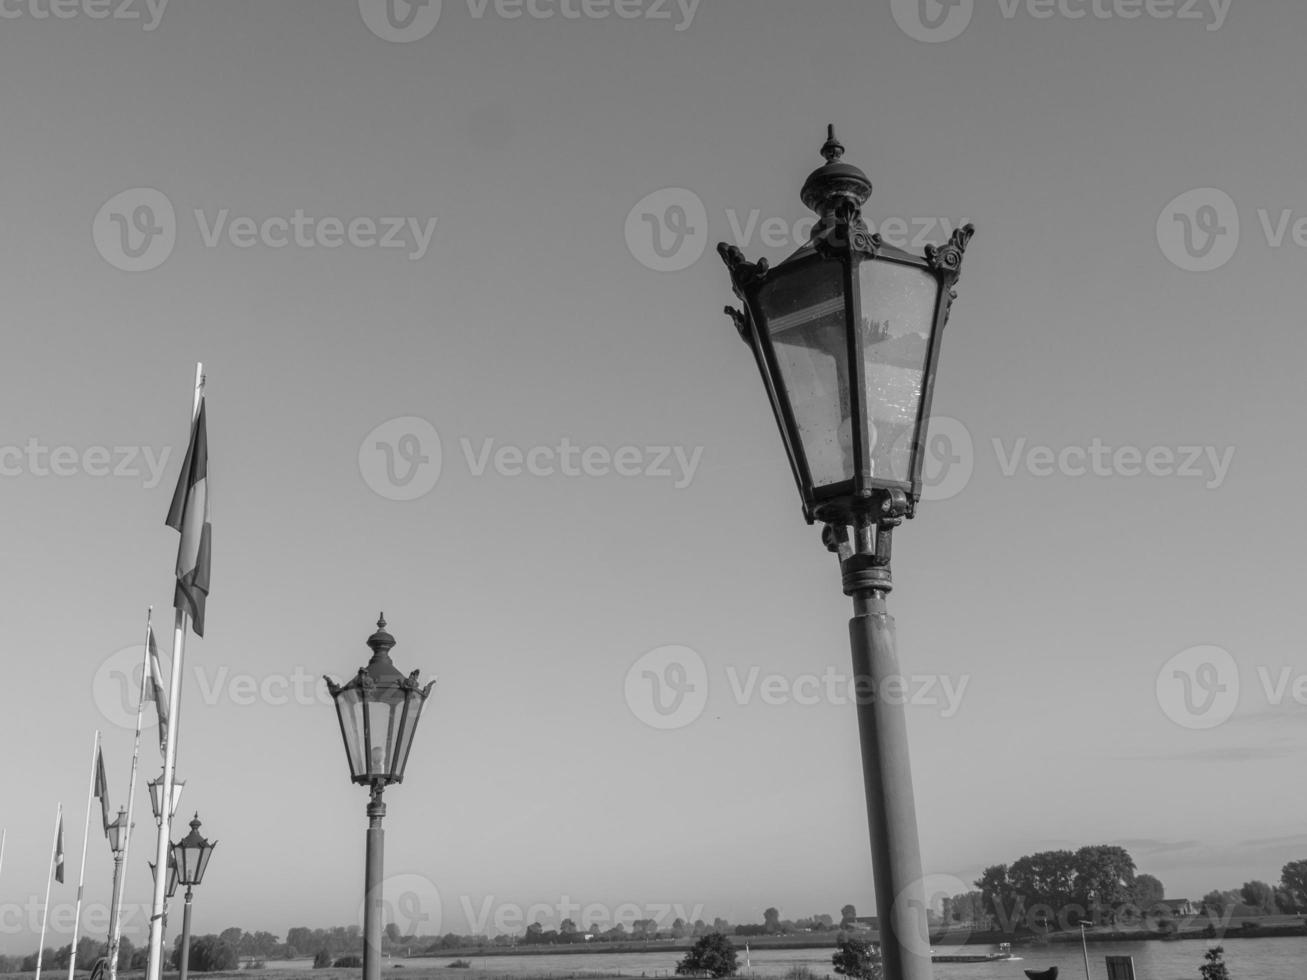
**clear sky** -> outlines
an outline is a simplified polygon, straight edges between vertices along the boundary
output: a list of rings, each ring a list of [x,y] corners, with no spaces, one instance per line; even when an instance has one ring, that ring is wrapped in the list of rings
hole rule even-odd
[[[964,3],[933,33],[907,3],[759,0],[600,3],[448,1],[391,21],[373,0],[131,4],[0,2],[0,198],[3,587],[6,633],[0,951],[34,949],[56,803],[63,802],[69,877],[53,901],[73,901],[93,730],[102,729],[114,808],[125,800],[132,736],[119,673],[134,666],[150,603],[168,655],[176,535],[162,524],[183,453],[195,361],[206,363],[214,546],[207,637],[188,642],[178,773],[218,850],[195,903],[196,932],[358,922],[367,793],[350,784],[334,713],[311,678],[357,670],[379,609],[387,613],[399,668],[439,676],[403,784],[388,793],[386,869],[402,892],[441,896],[426,931],[470,931],[466,908],[676,903],[741,922],[874,906],[853,707],[815,678],[848,671],[847,602],[834,559],[806,525],[751,358],[720,309],[732,299],[715,241],[778,260],[788,253],[828,121],[876,185],[867,217],[932,242],[965,219],[977,223],[944,346],[934,406],[954,464],[897,539],[892,607],[915,701],[907,710],[925,870],[969,882],[985,866],[1043,848],[1116,841],[1180,898],[1265,878],[1307,853],[1303,784],[1307,607],[1301,602],[1305,392],[1302,51],[1307,9],[1297,0],[1193,5],[1198,19],[1141,15],[1128,3]],[[683,667],[707,698],[660,728],[644,670],[672,681]],[[128,871],[128,902],[148,903],[152,829],[143,792]],[[107,903],[112,861],[96,831],[87,863],[87,901]],[[141,782],[157,773],[158,751],[146,734]]]

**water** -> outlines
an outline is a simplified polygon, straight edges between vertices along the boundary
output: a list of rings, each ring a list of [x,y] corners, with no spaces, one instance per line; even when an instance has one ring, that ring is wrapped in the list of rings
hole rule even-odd
[[[655,978],[671,976],[685,949],[668,949],[657,952],[466,956],[478,973],[507,977],[560,977],[570,974]],[[1088,944],[1092,980],[1106,980],[1106,955],[1132,955],[1138,980],[1197,980],[1205,951],[1216,942],[1189,940],[1172,942],[1094,943]],[[1307,976],[1307,936],[1224,940],[1225,959],[1234,980],[1304,980]],[[1042,970],[1057,964],[1061,980],[1078,980],[1085,975],[1080,944],[1058,944],[1038,948],[1024,947],[1013,949],[1020,961],[960,964],[934,964],[936,980],[1025,980],[1024,969]],[[807,966],[820,977],[832,974],[830,949],[751,949],[746,971],[743,944],[738,944],[741,973],[776,980],[796,966]],[[944,946],[935,948],[939,955],[996,952],[996,946]],[[444,966],[455,958],[438,956],[407,961],[413,966]],[[467,976],[466,971],[449,969],[450,980]]]

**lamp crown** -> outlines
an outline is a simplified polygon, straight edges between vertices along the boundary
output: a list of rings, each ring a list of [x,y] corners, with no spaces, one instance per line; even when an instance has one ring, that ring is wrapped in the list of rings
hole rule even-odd
[[[188,824],[192,830],[198,832],[201,822],[198,817],[198,812],[195,812],[192,821]]]
[[[827,163],[809,175],[801,191],[801,199],[806,206],[823,217],[832,216],[842,208],[858,210],[872,194],[872,182],[861,169],[843,161],[845,148],[836,135],[835,128],[832,123],[828,128],[827,138],[821,149],[821,154]]]
[[[389,659],[389,652],[396,643],[395,638],[385,630],[386,622],[382,612],[377,622],[377,630],[367,639],[367,645],[373,650],[373,660]]]

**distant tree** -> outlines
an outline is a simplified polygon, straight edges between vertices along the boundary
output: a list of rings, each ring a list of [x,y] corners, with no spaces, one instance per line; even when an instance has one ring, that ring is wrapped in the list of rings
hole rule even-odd
[[[234,926],[226,929],[220,933],[219,938],[238,948],[244,933],[243,929]]]
[[[1274,889],[1266,882],[1254,880],[1243,884],[1239,891],[1243,903],[1261,912],[1273,912],[1275,908]]]
[[[1292,893],[1286,887],[1280,886],[1275,888],[1274,893],[1274,898],[1277,909],[1284,914],[1295,914],[1298,910],[1298,904]]]
[[[526,944],[538,944],[542,942],[543,931],[543,925],[539,922],[529,924],[526,930],[523,941]]]
[[[882,980],[883,972],[880,951],[868,942],[857,939],[845,939],[840,942],[832,958],[832,964],[836,973],[857,980]]]
[[[89,971],[93,968],[96,962],[103,954],[103,944],[85,936],[78,941],[76,949],[76,969]]]
[[[846,927],[856,920],[856,907],[852,904],[847,904],[841,908],[841,914],[840,927]]]
[[[671,927],[671,933],[674,938],[678,939],[682,938],[688,934],[689,930],[684,919],[678,916],[674,921]]]
[[[1229,974],[1223,959],[1223,947],[1218,946],[1207,951],[1204,957],[1206,962],[1200,967],[1200,975],[1203,980],[1230,980]]]
[[[1164,887],[1161,881],[1152,875],[1142,874],[1136,876],[1132,900],[1141,909],[1146,910],[1155,905],[1163,899],[1165,895]]]
[[[1294,899],[1295,910],[1307,910],[1307,860],[1298,860],[1286,864],[1282,869],[1281,884],[1290,894]]]
[[[330,952],[324,948],[318,951],[315,955],[313,965],[315,969],[329,968],[332,964],[332,958]]]
[[[813,929],[828,930],[834,928],[834,924],[832,916],[823,913],[812,916],[813,924]]]
[[[768,933],[776,933],[781,931],[779,916],[779,911],[774,907],[769,907],[764,912],[764,927]]]
[[[215,935],[211,934],[192,939],[189,951],[189,960],[188,969],[197,972],[209,972],[235,970],[239,962],[236,948],[230,943]]]
[[[1131,901],[1135,885],[1135,863],[1123,847],[1108,845],[1094,845],[1081,848],[1074,853],[1075,891],[1073,899],[1090,911],[1100,908],[1115,920],[1115,910]]]
[[[712,924],[711,931],[725,934],[729,931],[731,927],[728,921],[720,917],[715,917]]]
[[[362,958],[354,954],[349,954],[338,958],[333,963],[333,967],[338,968],[343,968],[358,969],[362,967]]]
[[[693,936],[698,937],[705,934],[710,929],[702,918],[694,921],[693,930]]]
[[[993,919],[1002,931],[1010,931],[1019,913],[1020,898],[1015,893],[1010,879],[1008,866],[1004,863],[985,868],[980,878],[973,883],[980,892],[984,919]]]
[[[123,971],[131,969],[131,962],[136,948],[128,936],[120,936],[118,955],[118,970]]]
[[[734,946],[724,934],[715,932],[700,938],[676,967],[676,974],[682,976],[709,976],[714,978],[731,977],[737,973],[737,954]]]

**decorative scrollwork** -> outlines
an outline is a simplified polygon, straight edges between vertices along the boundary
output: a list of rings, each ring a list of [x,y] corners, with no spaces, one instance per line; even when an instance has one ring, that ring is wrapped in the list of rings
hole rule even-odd
[[[927,245],[925,251],[926,260],[934,271],[956,278],[960,273],[961,263],[968,244],[975,232],[974,225],[969,224],[954,230],[948,242],[942,246]]]
[[[743,341],[753,347],[753,339],[749,327],[749,321],[747,315],[742,311],[730,306],[726,306],[723,311],[731,318],[738,333]]]
[[[764,282],[769,271],[769,264],[766,258],[762,258],[756,264],[746,260],[742,251],[737,247],[724,242],[718,244],[717,250],[726,265],[731,276],[735,293],[743,300],[746,291]]]

